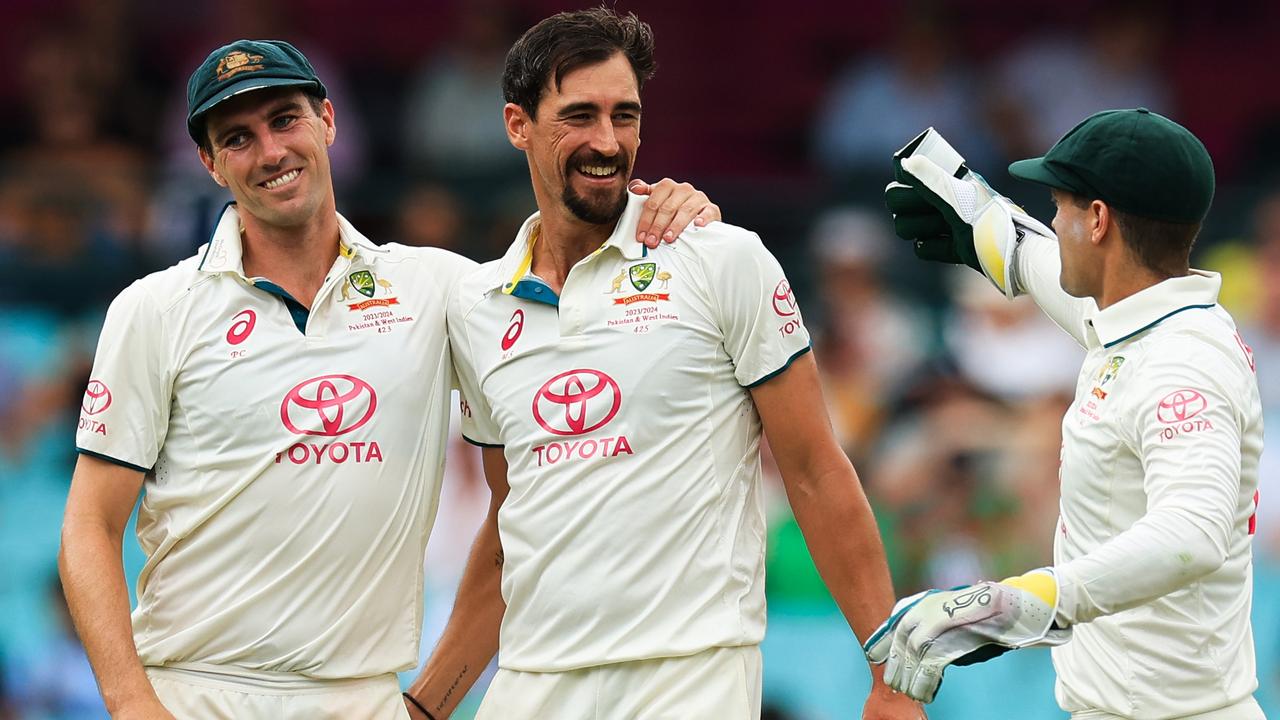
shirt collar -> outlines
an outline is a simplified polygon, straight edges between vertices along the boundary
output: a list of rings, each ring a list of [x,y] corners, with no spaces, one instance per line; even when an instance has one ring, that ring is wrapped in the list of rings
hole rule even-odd
[[[523,224],[514,241],[498,264],[491,278],[492,288],[501,289],[504,294],[511,294],[519,282],[530,274],[533,248],[537,241],[540,229],[540,212],[535,212]],[[628,191],[627,205],[612,234],[591,256],[597,255],[611,247],[617,248],[626,260],[636,260],[647,256],[648,248],[636,240],[636,230],[646,196],[637,195]]]
[[[205,247],[199,270],[208,273],[234,272],[243,275],[243,262],[242,227],[236,204],[229,201],[224,209],[211,235],[209,243]],[[354,261],[356,257],[385,252],[382,248],[375,245],[349,223],[342,215],[338,213],[339,241],[339,252],[341,257]]]
[[[1187,276],[1170,278],[1138,292],[1096,313],[1088,321],[1102,347],[1110,347],[1145,331],[1171,316],[1185,310],[1207,308],[1216,305],[1221,285],[1221,276],[1217,273],[1192,269]]]

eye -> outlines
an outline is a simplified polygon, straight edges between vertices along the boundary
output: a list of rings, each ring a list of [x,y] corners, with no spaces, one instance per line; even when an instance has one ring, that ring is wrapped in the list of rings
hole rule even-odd
[[[248,137],[247,133],[235,133],[223,139],[222,143],[223,147],[231,149],[236,149],[244,146],[248,141]]]
[[[288,127],[294,123],[297,119],[297,115],[280,115],[272,119],[271,126],[274,129],[283,129]]]
[[[639,114],[632,112],[622,112],[613,114],[613,118],[615,122],[623,124],[631,124],[639,121]]]

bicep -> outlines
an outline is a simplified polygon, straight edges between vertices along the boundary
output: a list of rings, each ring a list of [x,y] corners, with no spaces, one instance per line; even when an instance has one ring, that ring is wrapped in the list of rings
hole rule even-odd
[[[793,361],[785,370],[750,390],[771,448],[786,479],[788,467],[794,468],[812,461],[814,448],[841,453],[825,408],[818,369],[812,353],[805,353]]]
[[[507,477],[507,463],[504,453],[504,447],[483,447],[482,452],[482,464],[487,483],[491,491],[492,499],[492,507],[496,508],[502,504],[509,491],[509,485]]]
[[[105,527],[115,536],[121,535],[143,485],[145,474],[141,471],[82,453],[79,457],[74,471],[64,516],[64,529],[72,529],[89,524]]]

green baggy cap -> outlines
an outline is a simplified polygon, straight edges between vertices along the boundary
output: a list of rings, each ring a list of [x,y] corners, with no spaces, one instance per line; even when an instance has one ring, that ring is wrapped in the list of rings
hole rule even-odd
[[[216,105],[238,94],[268,87],[296,86],[317,98],[326,98],[326,90],[306,57],[288,42],[276,40],[250,40],[242,39],[224,46],[212,52],[190,77],[188,84],[188,132],[199,145],[204,139],[204,115]]]
[[[1099,199],[1116,209],[1142,217],[1174,223],[1199,223],[1207,214],[1214,194],[1215,182],[1212,160],[1204,146],[1190,131],[1168,118],[1143,108],[1099,112],[1085,119],[1060,139],[1043,157],[1017,161],[1008,167],[1014,177],[1064,190],[1092,199]]]

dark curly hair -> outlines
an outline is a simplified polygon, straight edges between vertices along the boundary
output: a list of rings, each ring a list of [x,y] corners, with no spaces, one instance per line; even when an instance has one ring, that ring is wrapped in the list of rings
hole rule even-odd
[[[592,9],[559,13],[543,20],[528,30],[512,47],[507,55],[502,82],[505,101],[521,106],[532,117],[536,117],[536,109],[551,77],[558,90],[564,76],[577,68],[605,61],[616,52],[621,52],[628,59],[640,88],[653,76],[656,66],[654,59],[654,40],[651,28],[633,13],[620,15],[605,6]]]

